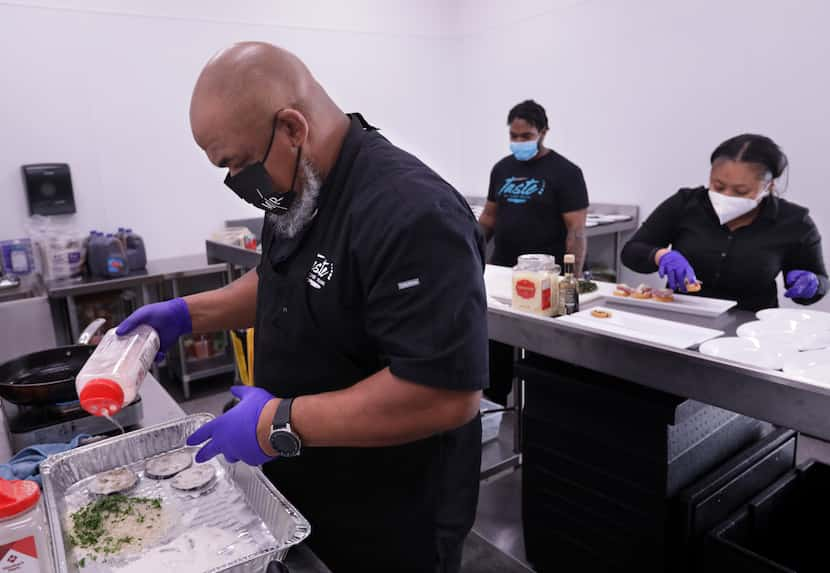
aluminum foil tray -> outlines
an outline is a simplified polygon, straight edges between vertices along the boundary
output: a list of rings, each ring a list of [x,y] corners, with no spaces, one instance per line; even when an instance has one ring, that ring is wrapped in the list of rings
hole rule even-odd
[[[214,417],[209,414],[195,414],[177,420],[135,431],[49,457],[40,467],[56,572],[97,573],[174,570],[178,573],[262,573],[271,560],[283,560],[290,547],[303,541],[310,533],[309,523],[277,490],[259,469],[241,463],[228,464],[221,455],[210,461],[216,469],[216,479],[199,492],[182,492],[171,487],[170,480],[155,480],[144,476],[144,461],[165,452],[182,449],[195,454],[198,448],[188,448],[185,443],[187,436]],[[88,489],[96,474],[126,465],[140,477],[137,483],[126,495],[161,498],[165,519],[162,536],[137,553],[116,557],[114,561],[80,560],[79,555],[65,540],[70,514],[96,498]]]

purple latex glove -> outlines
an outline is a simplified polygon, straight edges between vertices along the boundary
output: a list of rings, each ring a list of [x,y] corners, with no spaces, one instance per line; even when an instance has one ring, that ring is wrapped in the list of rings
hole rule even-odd
[[[143,306],[133,313],[118,326],[116,334],[120,336],[127,334],[140,325],[145,324],[150,326],[158,333],[160,340],[160,351],[156,359],[160,360],[172,344],[181,336],[192,332],[192,322],[190,313],[186,303],[181,297],[167,301]]]
[[[221,453],[229,463],[235,463],[240,460],[251,466],[257,466],[274,459],[264,453],[259,444],[257,437],[257,426],[263,407],[275,397],[261,388],[244,386],[232,386],[231,393],[241,401],[223,415],[205,424],[186,439],[188,445],[194,446],[210,440],[196,455],[195,462],[202,463]]]
[[[686,293],[686,282],[693,283],[697,280],[693,269],[687,259],[680,253],[676,251],[670,251],[662,256],[659,263],[659,277],[668,279],[668,288]]]
[[[786,273],[785,281],[788,288],[784,296],[789,298],[798,299],[811,299],[817,294],[819,286],[819,281],[816,275],[810,271],[800,270],[794,270]]]

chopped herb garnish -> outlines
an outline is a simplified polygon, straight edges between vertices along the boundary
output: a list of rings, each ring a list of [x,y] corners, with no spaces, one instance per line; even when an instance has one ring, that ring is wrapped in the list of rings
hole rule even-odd
[[[147,512],[161,509],[161,500],[157,498],[149,498],[129,497],[119,494],[101,498],[72,514],[73,533],[69,535],[68,539],[72,545],[85,549],[89,549],[93,554],[103,554],[107,555],[116,553],[137,539],[132,536],[123,536],[116,539],[106,531],[107,523],[121,523],[129,516],[134,516],[137,522],[144,523],[148,517],[154,517]],[[82,568],[85,563],[85,558],[78,562]],[[148,530],[153,525],[147,525]]]

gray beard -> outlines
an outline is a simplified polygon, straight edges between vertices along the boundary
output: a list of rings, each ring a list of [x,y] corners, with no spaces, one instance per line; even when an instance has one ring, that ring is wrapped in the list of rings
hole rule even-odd
[[[310,161],[305,158],[300,159],[300,181],[302,181],[302,188],[295,200],[287,212],[280,215],[268,214],[268,218],[274,226],[277,236],[290,239],[294,237],[308,225],[314,217],[316,213],[317,202],[322,184],[320,176]]]

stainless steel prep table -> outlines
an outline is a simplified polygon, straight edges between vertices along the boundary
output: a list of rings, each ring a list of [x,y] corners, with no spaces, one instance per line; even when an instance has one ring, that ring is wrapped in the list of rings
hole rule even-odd
[[[131,272],[123,277],[107,279],[95,277],[82,277],[60,280],[46,281],[45,289],[50,301],[61,304],[65,301],[68,308],[67,318],[69,325],[68,333],[58,323],[63,322],[63,313],[53,305],[53,318],[56,322],[56,333],[61,343],[68,344],[80,334],[81,326],[77,322],[74,299],[78,296],[128,289],[138,289],[142,295],[143,302],[153,302],[149,294],[149,286],[166,281],[176,281],[185,278],[218,273],[227,273],[227,265],[219,263],[209,263],[204,254],[196,254],[149,261],[145,270]]]
[[[695,350],[682,350],[644,342],[629,340],[550,319],[544,319],[503,309],[491,307],[488,311],[488,326],[491,339],[672,394],[706,403],[800,431],[830,442],[830,390],[791,379],[780,373],[741,365],[703,355]],[[665,311],[617,306],[620,310],[724,331],[730,337],[741,324],[755,319],[754,314],[746,311],[732,311],[713,320]],[[584,310],[603,304],[601,299],[584,305]]]

